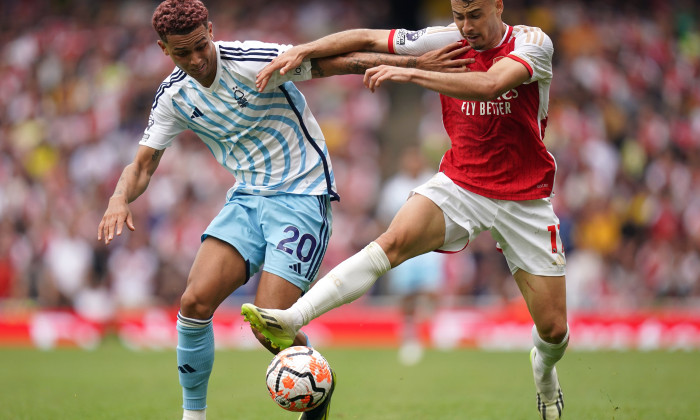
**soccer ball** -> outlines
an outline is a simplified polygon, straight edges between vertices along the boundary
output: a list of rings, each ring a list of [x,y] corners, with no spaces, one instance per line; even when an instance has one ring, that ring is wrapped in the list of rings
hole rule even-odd
[[[279,406],[288,411],[301,412],[310,410],[318,406],[324,401],[331,389],[333,379],[330,366],[326,360],[319,352],[312,348],[303,346],[292,346],[278,353],[272,360],[267,368],[266,377],[267,387],[271,397]]]

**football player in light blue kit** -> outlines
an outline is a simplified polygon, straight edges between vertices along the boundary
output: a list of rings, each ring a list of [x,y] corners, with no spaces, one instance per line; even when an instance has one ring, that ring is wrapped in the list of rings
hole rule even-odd
[[[208,9],[198,0],[168,0],[159,5],[153,15],[153,25],[160,38],[158,43],[164,53],[172,59],[176,67],[157,90],[146,129],[133,162],[124,169],[98,228],[98,239],[108,243],[126,227],[133,231],[135,227],[129,204],[144,192],[166,149],[178,134],[189,129],[196,133],[219,163],[235,177],[236,182],[226,195],[225,205],[203,234],[201,246],[194,260],[180,304],[177,323],[178,340],[177,353],[179,377],[183,390],[183,419],[205,419],[207,388],[214,358],[213,314],[224,299],[241,286],[264,265],[254,302],[262,307],[285,309],[290,307],[316,278],[331,234],[331,201],[338,199],[333,170],[324,137],[303,96],[292,82],[338,74],[361,73],[380,62],[453,71],[464,65],[464,60],[452,60],[456,53],[446,50],[419,58],[365,53],[327,59],[307,60],[294,70],[270,82],[262,93],[255,88],[256,74],[274,58],[292,46],[252,41],[214,42],[212,24],[208,19]],[[331,399],[327,397],[323,405],[302,415],[303,419],[326,419]],[[306,336],[301,330],[294,339],[294,345],[309,345]],[[265,337],[254,331],[259,341],[273,353],[277,352]]]

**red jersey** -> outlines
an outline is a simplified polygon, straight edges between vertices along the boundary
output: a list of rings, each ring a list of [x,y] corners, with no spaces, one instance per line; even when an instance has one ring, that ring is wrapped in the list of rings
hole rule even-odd
[[[468,66],[468,71],[487,71],[497,60],[512,59],[524,64],[531,76],[527,82],[505,93],[493,101],[464,101],[440,94],[443,116],[443,123],[451,142],[451,147],[443,157],[439,169],[457,184],[470,191],[490,198],[510,200],[530,200],[551,196],[557,164],[542,142],[545,133],[550,86],[552,75],[552,43],[548,36],[538,28],[522,26],[507,26],[506,33],[498,46],[484,51],[470,50],[460,58],[474,58],[476,62]],[[454,24],[446,27],[430,28],[412,32],[401,30],[391,31],[389,43],[390,51],[402,54],[418,55],[455,41],[456,36],[466,44]]]

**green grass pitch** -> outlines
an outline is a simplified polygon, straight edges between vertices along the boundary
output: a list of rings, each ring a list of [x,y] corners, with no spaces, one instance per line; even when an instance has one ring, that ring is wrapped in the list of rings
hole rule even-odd
[[[320,349],[339,375],[331,413],[333,419],[392,420],[430,419],[491,420],[537,420],[534,393],[527,352],[489,352],[473,350],[428,351],[424,360],[416,367],[399,366],[394,349]],[[178,384],[174,350],[132,352],[112,342],[94,351],[62,349],[47,352],[27,349],[1,349],[0,418],[7,420],[112,419],[180,419],[181,391]],[[558,367],[566,404],[565,419],[578,420],[684,420],[700,418],[700,352],[583,352],[570,350]],[[298,415],[282,411],[267,395],[263,374],[272,356],[261,349],[243,351],[227,350],[217,351],[215,369],[210,382],[208,418],[212,420],[296,419]]]

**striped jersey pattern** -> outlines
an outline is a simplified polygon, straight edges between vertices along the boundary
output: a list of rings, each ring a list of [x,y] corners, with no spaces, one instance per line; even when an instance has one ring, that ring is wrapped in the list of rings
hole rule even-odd
[[[232,196],[234,192],[260,195],[291,194],[320,195],[329,194],[333,200],[338,200],[332,167],[326,143],[318,123],[309,109],[305,98],[292,82],[311,79],[310,61],[306,61],[299,67],[283,76],[272,78],[264,92],[258,92],[255,87],[255,75],[275,57],[292,46],[254,41],[242,41],[226,42],[220,41],[215,43],[217,50],[217,75],[211,86],[206,88],[177,67],[162,83],[156,92],[148,123],[140,144],[160,150],[170,146],[177,135],[188,129],[196,133],[219,163],[234,175],[236,181],[226,197]]]

